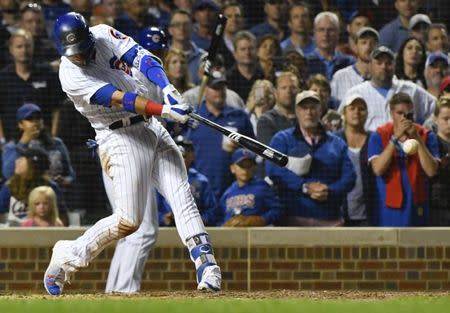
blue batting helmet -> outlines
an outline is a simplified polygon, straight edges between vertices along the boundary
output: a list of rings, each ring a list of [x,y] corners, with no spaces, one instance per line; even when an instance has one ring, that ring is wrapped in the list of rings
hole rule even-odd
[[[84,18],[81,14],[74,12],[70,12],[61,16],[55,21],[54,28],[54,38],[59,55],[70,56],[84,52],[92,48],[94,44],[94,39]]]
[[[157,27],[147,27],[140,32],[138,36],[138,43],[144,48],[148,50],[162,50],[167,49],[168,45],[168,41],[164,31]]]

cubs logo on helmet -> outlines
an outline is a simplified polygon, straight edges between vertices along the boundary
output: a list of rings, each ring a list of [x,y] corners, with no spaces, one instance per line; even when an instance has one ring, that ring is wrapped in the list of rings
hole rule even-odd
[[[168,45],[168,41],[164,31],[157,27],[148,27],[141,31],[138,35],[138,43],[144,48],[148,50],[162,50],[166,49]]]

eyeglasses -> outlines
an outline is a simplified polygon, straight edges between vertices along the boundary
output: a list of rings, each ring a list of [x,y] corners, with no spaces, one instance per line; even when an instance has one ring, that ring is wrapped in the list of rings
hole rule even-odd
[[[191,27],[191,22],[174,22],[169,25],[170,27],[179,28],[186,28]]]
[[[22,14],[27,11],[29,10],[35,12],[42,12],[42,6],[37,3],[28,3],[21,7],[20,12]]]

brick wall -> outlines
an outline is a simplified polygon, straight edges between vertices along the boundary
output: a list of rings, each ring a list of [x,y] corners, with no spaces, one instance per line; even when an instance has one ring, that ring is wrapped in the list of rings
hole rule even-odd
[[[214,241],[216,257],[222,267],[224,290],[264,290],[277,289],[330,290],[450,290],[449,270],[450,266],[450,230],[442,229],[413,229],[409,230],[387,229],[347,229],[272,229],[257,229],[235,230],[229,229],[211,230],[210,234]],[[19,230],[10,231],[1,229],[0,237],[0,292],[26,291],[43,292],[42,283],[43,274],[51,256],[51,247],[56,238],[76,238],[77,231],[63,229],[49,233],[42,229],[36,234]],[[195,272],[186,251],[181,245],[174,229],[161,230],[159,244],[150,254],[144,273],[142,290],[195,290]],[[91,292],[103,290],[114,249],[112,245],[101,253],[88,267],[75,275],[73,283],[65,289],[69,292],[87,291]],[[9,235],[11,240],[5,240]]]

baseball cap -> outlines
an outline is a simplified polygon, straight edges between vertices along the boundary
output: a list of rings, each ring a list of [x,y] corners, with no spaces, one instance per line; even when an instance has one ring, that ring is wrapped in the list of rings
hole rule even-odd
[[[46,171],[50,168],[50,162],[48,154],[45,150],[39,147],[34,147],[26,148],[16,147],[16,149],[20,156],[24,156],[25,157],[32,162],[34,169],[39,172],[42,173]]]
[[[409,28],[410,30],[416,27],[418,24],[423,23],[430,25],[432,24],[430,19],[427,15],[423,14],[414,14],[416,15],[412,16],[409,22]]]
[[[444,53],[439,51],[440,52],[434,52],[429,54],[426,61],[425,66],[426,67],[427,67],[435,62],[439,60],[443,60],[448,66],[449,64],[448,56]]]
[[[450,86],[450,75],[446,75],[448,76],[445,76],[440,85],[440,90],[441,94],[445,89],[447,89],[448,86]]]
[[[303,101],[307,99],[311,99],[316,100],[320,105],[321,100],[319,96],[315,91],[310,90],[306,90],[297,94],[295,99],[295,103],[296,105],[300,105]]]
[[[349,16],[348,14],[347,20],[347,24],[353,23],[352,22],[356,17],[363,16],[369,18],[368,14],[362,11],[358,10],[354,10]]]
[[[226,79],[225,74],[219,71],[212,71],[209,78],[208,83],[207,85],[212,88],[217,87],[220,85],[224,85],[227,84],[227,80]]]
[[[242,161],[247,159],[254,160],[252,161],[256,162],[256,154],[248,150],[242,148],[238,148],[233,154],[231,159],[231,163],[234,164],[240,163]]]
[[[376,37],[377,41],[379,41],[379,33],[374,28],[370,27],[363,27],[357,31],[355,35],[356,38],[358,39],[365,35],[370,34],[371,34]]]
[[[367,104],[365,100],[361,95],[357,94],[353,94],[347,97],[347,98],[343,100],[343,104],[341,108],[340,113],[342,113],[347,106],[351,105],[354,101],[358,99],[362,100],[362,102],[367,108]]]
[[[16,117],[18,122],[28,118],[34,113],[38,113],[40,114],[42,113],[41,109],[38,105],[31,103],[25,103],[17,110]]]
[[[219,5],[213,0],[196,0],[192,8],[193,8],[193,11],[200,10],[204,9],[209,8],[215,11],[219,11],[220,9]]]
[[[387,47],[385,46],[379,46],[371,52],[371,59],[375,59],[377,58],[383,54],[385,54],[389,56],[393,59],[395,59],[395,55],[393,51]]]

